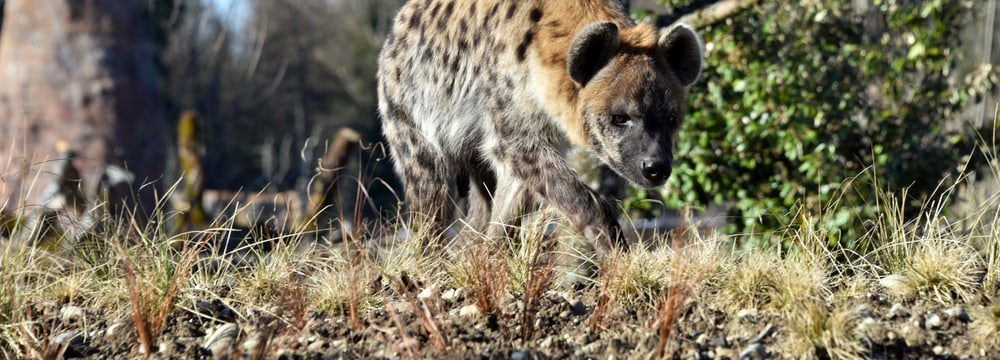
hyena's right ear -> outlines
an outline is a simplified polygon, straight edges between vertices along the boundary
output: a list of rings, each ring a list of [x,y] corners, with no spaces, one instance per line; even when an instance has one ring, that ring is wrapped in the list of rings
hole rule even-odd
[[[704,46],[701,38],[690,25],[679,23],[662,30],[658,42],[663,60],[667,62],[677,78],[686,89],[698,79],[702,70],[704,54]]]
[[[620,46],[618,26],[611,22],[595,22],[586,26],[579,32],[571,43],[568,55],[567,64],[570,77],[581,87],[587,84],[610,60],[618,50]]]

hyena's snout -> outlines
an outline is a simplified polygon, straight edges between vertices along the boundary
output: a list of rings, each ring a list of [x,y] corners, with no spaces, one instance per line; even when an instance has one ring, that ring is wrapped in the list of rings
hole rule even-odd
[[[657,186],[661,185],[668,179],[671,174],[671,161],[669,158],[657,157],[646,157],[641,162],[642,173],[645,178]]]
[[[672,152],[661,146],[654,146],[646,152],[639,161],[639,166],[643,177],[654,187],[663,185],[672,173]]]

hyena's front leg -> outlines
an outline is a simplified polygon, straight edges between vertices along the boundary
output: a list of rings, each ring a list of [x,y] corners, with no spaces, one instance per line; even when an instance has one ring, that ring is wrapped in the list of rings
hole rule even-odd
[[[614,248],[622,249],[627,245],[619,224],[614,207],[589,187],[579,180],[576,173],[561,155],[550,147],[523,147],[515,146],[507,148],[503,157],[507,167],[523,188],[543,199],[547,204],[556,208],[593,244],[599,255],[605,256]]]
[[[491,240],[502,237],[513,238],[517,236],[522,217],[531,205],[530,191],[523,181],[515,176],[505,175],[498,175],[499,180],[493,195],[490,222],[488,228],[487,235]]]

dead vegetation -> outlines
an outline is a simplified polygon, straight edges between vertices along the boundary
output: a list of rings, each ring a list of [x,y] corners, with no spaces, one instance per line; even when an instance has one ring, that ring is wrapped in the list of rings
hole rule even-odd
[[[785,246],[738,248],[739,236],[721,234],[688,219],[669,233],[647,237],[630,250],[600,259],[587,257],[558,219],[544,212],[526,217],[515,239],[489,239],[477,233],[462,246],[439,239],[425,241],[406,224],[382,221],[376,226],[358,226],[335,242],[325,242],[313,226],[305,225],[288,233],[249,232],[234,245],[219,246],[218,239],[232,239],[234,220],[219,219],[199,229],[176,234],[158,224],[173,224],[179,214],[161,210],[156,221],[108,217],[92,233],[55,239],[56,246],[42,248],[16,234],[24,229],[16,220],[0,244],[0,349],[5,358],[41,358],[52,355],[127,358],[159,352],[164,357],[225,357],[271,358],[282,355],[336,354],[365,357],[463,357],[496,356],[708,358],[799,356],[818,358],[918,357],[945,354],[976,357],[998,350],[994,340],[1000,331],[997,279],[998,228],[991,214],[953,220],[940,202],[930,203],[921,218],[907,222],[892,194],[880,194],[885,209],[862,242],[871,246],[867,251],[828,248],[822,217],[803,209],[796,223],[773,235]],[[1000,195],[981,200],[980,213],[996,212]]]

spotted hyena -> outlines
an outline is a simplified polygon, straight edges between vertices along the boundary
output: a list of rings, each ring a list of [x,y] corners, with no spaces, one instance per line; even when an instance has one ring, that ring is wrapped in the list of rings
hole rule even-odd
[[[635,24],[616,0],[409,0],[400,11],[379,58],[378,81],[379,110],[396,171],[402,179],[411,216],[422,216],[419,221],[439,231],[444,228],[451,203],[449,185],[471,201],[466,221],[473,227],[495,236],[501,234],[503,224],[514,224],[522,210],[538,201],[558,209],[601,250],[624,243],[614,207],[579,180],[563,155],[570,144],[586,147],[619,174],[644,188],[662,185],[670,175],[675,135],[685,115],[686,90],[700,75],[703,53],[701,40],[690,27],[678,25],[659,31],[649,24]]]

